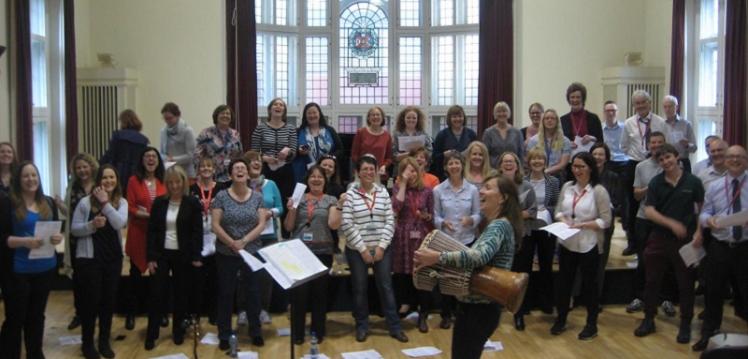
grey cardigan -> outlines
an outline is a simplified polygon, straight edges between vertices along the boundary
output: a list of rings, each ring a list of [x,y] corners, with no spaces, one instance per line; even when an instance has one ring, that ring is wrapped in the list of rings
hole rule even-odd
[[[160,151],[165,163],[170,155],[174,161],[184,169],[189,177],[195,177],[196,172],[192,162],[196,144],[194,132],[192,129],[181,117],[173,127],[166,126],[161,129],[160,136]]]

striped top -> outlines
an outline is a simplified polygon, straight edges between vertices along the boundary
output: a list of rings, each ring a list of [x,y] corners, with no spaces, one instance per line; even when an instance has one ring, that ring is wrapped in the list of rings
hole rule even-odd
[[[346,193],[348,198],[343,206],[341,230],[347,238],[346,247],[361,252],[370,247],[378,246],[385,250],[390,244],[394,233],[394,213],[389,195],[385,188],[375,183],[371,193],[366,193],[359,183],[354,183]]]
[[[511,224],[506,219],[498,219],[492,221],[469,249],[462,251],[442,252],[439,257],[439,264],[470,270],[472,272],[486,265],[509,270],[512,266],[515,249],[515,245],[514,232]],[[481,295],[473,294],[463,297],[458,297],[458,300],[468,303],[483,303],[494,302],[488,298]]]
[[[251,149],[255,151],[259,151],[264,155],[275,156],[285,147],[290,148],[289,158],[285,161],[289,162],[295,155],[297,148],[297,135],[296,128],[287,122],[283,127],[276,129],[269,126],[267,122],[261,121],[256,128],[251,137]]]

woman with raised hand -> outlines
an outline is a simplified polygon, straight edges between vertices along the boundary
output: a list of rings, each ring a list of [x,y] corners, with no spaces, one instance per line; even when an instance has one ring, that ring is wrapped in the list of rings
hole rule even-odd
[[[338,156],[343,153],[343,145],[338,134],[332,126],[329,126],[320,106],[316,103],[312,102],[306,105],[303,110],[301,124],[298,130],[298,136],[297,140],[298,148],[297,156],[293,159],[294,178],[296,183],[300,183],[304,181],[308,168],[319,163],[327,155]]]
[[[516,246],[515,238],[522,239],[522,226],[521,211],[518,201],[517,188],[513,181],[501,176],[494,176],[486,178],[480,192],[480,208],[484,221],[480,237],[465,251],[441,252],[426,248],[416,251],[414,259],[416,270],[439,263],[451,267],[473,271],[477,270],[484,266],[491,266],[508,270],[511,268]],[[458,297],[459,305],[453,331],[451,356],[455,358],[478,359],[481,355],[486,342],[498,327],[502,306],[491,299],[480,295],[470,295],[463,297]]]
[[[582,288],[581,295],[587,308],[587,318],[585,326],[578,336],[578,340],[590,340],[597,336],[597,319],[599,307],[598,286],[597,280],[599,260],[604,239],[603,231],[611,225],[611,209],[609,194],[599,182],[599,175],[595,168],[594,158],[587,152],[580,152],[573,157],[571,168],[574,179],[564,184],[561,190],[555,213],[556,219],[564,222],[572,228],[580,229],[578,233],[560,242],[557,308],[557,317],[550,331],[552,335],[558,335],[566,330],[567,318],[574,279],[579,269],[582,280]]]
[[[126,297],[126,313],[125,328],[129,330],[133,329],[135,325],[135,316],[141,303],[146,300],[148,283],[143,274],[148,270],[147,261],[147,234],[152,204],[156,198],[165,194],[166,189],[163,183],[164,173],[164,166],[158,150],[152,147],[147,147],[141,153],[140,160],[135,168],[135,174],[131,176],[127,190],[128,212],[127,239],[125,247],[125,251],[130,259],[130,284],[129,293],[125,293]],[[162,325],[168,325],[168,319],[164,318]]]
[[[379,166],[375,156],[366,154],[359,158],[356,164],[359,182],[353,184],[346,193],[347,199],[343,208],[343,221],[341,228],[347,239],[345,252],[350,269],[354,300],[354,315],[356,330],[356,341],[364,342],[369,335],[368,304],[368,267],[373,267],[374,277],[382,308],[391,337],[401,342],[407,342],[408,338],[403,331],[397,313],[391,278],[392,260],[392,251],[390,247],[394,230],[394,215],[389,195],[385,187],[376,183]]]
[[[185,172],[178,164],[167,169],[164,177],[168,193],[154,200],[148,225],[148,242],[147,247],[148,269],[151,279],[148,326],[145,344],[145,350],[152,350],[158,337],[162,318],[167,316],[163,304],[169,296],[165,293],[167,288],[171,288],[173,301],[172,330],[172,339],[175,345],[181,345],[184,339],[185,329],[184,321],[188,312],[188,299],[192,294],[192,267],[201,267],[202,235],[202,209],[197,199],[189,194],[189,181]],[[171,282],[169,277],[171,272]]]
[[[393,143],[392,137],[386,128],[386,119],[385,114],[382,108],[378,106],[374,106],[367,111],[366,122],[367,126],[359,129],[354,137],[350,155],[352,163],[358,163],[359,159],[368,154],[372,155],[379,165],[377,172],[377,179],[385,178],[389,175],[388,170],[393,163],[392,143]]]
[[[527,142],[528,151],[537,148],[545,152],[547,160],[546,173],[554,176],[562,182],[564,178],[567,164],[571,155],[571,142],[564,135],[561,129],[557,112],[553,109],[546,109],[543,115],[543,128]]]
[[[483,180],[496,174],[496,171],[492,168],[489,160],[488,149],[482,142],[474,141],[468,147],[466,151],[467,162],[466,162],[464,170],[464,177],[467,182],[479,188],[482,184]]]
[[[292,195],[295,184],[292,162],[296,156],[298,147],[296,127],[287,121],[287,104],[280,98],[272,99],[267,107],[268,121],[260,121],[251,136],[251,150],[261,153],[261,157],[263,166],[262,173],[266,178],[274,181],[278,187],[284,200]]]
[[[112,317],[114,312],[123,259],[121,230],[126,226],[128,214],[128,206],[119,186],[119,179],[115,168],[110,165],[104,165],[97,170],[95,181],[96,187],[91,190],[91,194],[81,199],[75,208],[72,218],[71,232],[77,239],[74,247],[75,291],[79,293],[81,324],[82,353],[85,358],[92,359],[101,357],[110,358],[116,357],[110,345]],[[94,346],[93,342],[97,317],[99,322],[98,351]]]
[[[248,298],[246,310],[248,315],[249,333],[253,346],[264,346],[259,318],[260,306],[259,284],[257,276],[244,262],[239,254],[239,250],[245,250],[253,255],[261,248],[260,234],[265,227],[267,216],[263,207],[263,195],[249,187],[249,165],[243,158],[232,160],[228,167],[231,185],[227,190],[218,193],[212,203],[212,228],[217,237],[216,248],[216,255],[218,290],[218,323],[219,349],[224,350],[229,349],[229,339],[232,334],[232,314],[237,285],[237,272],[241,272],[246,284],[241,290],[245,291]]]
[[[461,153],[466,150],[469,144],[477,139],[476,132],[466,126],[467,119],[463,108],[458,105],[453,105],[448,110],[446,116],[446,121],[447,127],[439,131],[433,143],[433,154],[432,173],[442,180],[447,176],[443,171],[442,165],[445,155],[450,152],[457,152]]]
[[[70,172],[68,185],[64,200],[55,196],[55,202],[60,212],[66,215],[71,220],[75,210],[79,202],[90,193],[96,183],[96,178],[99,167],[98,161],[90,155],[86,153],[79,153],[73,157],[70,163]],[[76,274],[74,268],[76,241],[75,235],[71,233],[71,226],[66,226],[65,231],[67,240],[64,244],[65,248],[65,252],[63,256],[63,269],[66,274],[70,276],[74,283],[76,282]],[[81,325],[80,320],[80,313],[81,309],[80,305],[81,299],[77,286],[73,286],[73,294],[75,313],[67,328],[71,330],[75,329]],[[119,187],[119,177],[117,183]]]
[[[45,312],[50,288],[56,274],[57,260],[53,250],[53,255],[45,258],[38,258],[31,255],[31,250],[50,245],[55,246],[63,240],[62,233],[54,233],[48,238],[40,238],[35,235],[35,228],[38,222],[59,220],[57,209],[52,198],[44,195],[37,167],[31,162],[23,162],[16,167],[11,181],[10,204],[11,233],[2,245],[13,249],[12,270],[8,279],[7,291],[3,292],[7,316],[0,332],[0,341],[3,345],[2,354],[4,358],[21,359],[21,342],[23,337],[27,358],[45,358],[42,349],[44,332]]]
[[[320,166],[314,166],[309,169],[305,183],[309,190],[302,198],[297,208],[293,208],[293,199],[289,199],[287,205],[288,213],[283,224],[291,234],[291,238],[300,239],[317,257],[327,268],[332,265],[335,241],[332,235],[332,230],[336,230],[340,225],[342,204],[345,200],[339,200],[332,196],[325,194],[325,189],[327,181],[324,171]],[[291,297],[293,310],[291,327],[294,344],[301,345],[304,341],[304,329],[307,308],[311,307],[312,315],[310,332],[317,338],[318,342],[322,342],[326,334],[327,291],[329,278],[327,274],[292,289]]]
[[[212,116],[214,126],[208,127],[202,130],[196,139],[196,144],[193,161],[194,165],[198,166],[200,159],[204,157],[208,157],[213,158],[215,166],[215,179],[219,182],[224,182],[228,180],[228,173],[227,168],[232,159],[239,158],[242,154],[242,146],[240,137],[238,131],[233,128],[234,120],[234,114],[231,108],[227,105],[219,105],[214,110]]]

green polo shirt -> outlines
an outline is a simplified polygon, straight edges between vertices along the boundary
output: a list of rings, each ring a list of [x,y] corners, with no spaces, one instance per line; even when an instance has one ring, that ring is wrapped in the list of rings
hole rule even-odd
[[[703,203],[705,191],[701,181],[695,176],[689,173],[684,172],[677,184],[673,186],[665,180],[665,173],[664,172],[655,176],[649,184],[647,193],[646,206],[652,206],[661,214],[665,216],[676,220],[685,225],[688,231],[689,235],[695,232],[698,218],[698,214],[695,208],[695,204]],[[656,229],[664,230],[670,234],[670,230],[656,224]]]

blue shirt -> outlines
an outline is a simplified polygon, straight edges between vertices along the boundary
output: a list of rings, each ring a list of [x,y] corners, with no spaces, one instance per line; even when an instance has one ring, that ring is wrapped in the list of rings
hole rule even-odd
[[[39,273],[51,270],[55,268],[57,264],[56,256],[52,256],[51,258],[29,259],[30,248],[20,247],[14,250],[13,269],[15,273]],[[18,221],[14,211],[12,215],[12,232],[14,236],[25,237],[34,237],[36,223],[39,219],[38,213],[28,211],[25,217],[22,221]]]
[[[435,187],[433,191],[434,199],[434,224],[435,228],[440,229],[454,238],[464,244],[469,244],[475,239],[476,229],[481,220],[479,196],[477,188],[472,184],[463,179],[463,185],[459,190],[454,191],[452,186],[448,179]],[[473,225],[468,227],[463,227],[460,223],[464,217],[471,217],[473,221]],[[442,227],[445,220],[450,223],[454,231],[448,231]]]
[[[707,221],[710,217],[715,216],[722,217],[733,214],[732,204],[733,196],[733,187],[732,183],[733,179],[737,179],[742,185],[740,193],[740,202],[742,211],[748,210],[748,176],[745,172],[736,178],[727,173],[723,178],[715,180],[709,184],[705,195],[703,208],[699,216],[699,220],[703,227],[707,227]],[[712,234],[717,240],[729,242],[738,241],[744,241],[748,240],[748,230],[743,230],[742,238],[735,240],[732,234],[732,227],[725,227],[727,228],[711,229]]]
[[[603,130],[604,142],[609,148],[611,153],[611,161],[618,162],[625,162],[629,160],[628,156],[625,154],[621,148],[621,140],[624,131],[624,127],[617,121],[613,127],[608,127],[608,125],[603,126]]]
[[[563,155],[571,154],[571,143],[567,137],[563,136],[563,147],[559,150],[554,150],[547,146],[545,148],[547,159],[547,167],[554,166],[559,163]],[[539,146],[539,138],[538,134],[531,137],[527,144],[527,148],[528,152],[533,149],[537,146]]]

